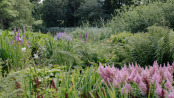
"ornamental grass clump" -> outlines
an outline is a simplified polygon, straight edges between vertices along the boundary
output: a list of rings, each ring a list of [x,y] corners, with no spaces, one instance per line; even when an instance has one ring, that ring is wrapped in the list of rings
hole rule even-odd
[[[171,66],[168,62],[167,67],[164,63],[163,67],[162,65],[158,65],[157,61],[155,61],[153,65],[154,66],[147,66],[144,68],[141,67],[137,64],[129,64],[129,66],[128,68],[125,64],[121,69],[115,68],[113,65],[112,67],[105,65],[105,68],[100,62],[99,65],[98,72],[102,79],[103,83],[107,84],[105,85],[113,84],[115,88],[120,88],[121,86],[121,91],[123,91],[119,93],[126,94],[131,94],[131,95],[136,93],[137,89],[140,91],[142,96],[152,97],[153,96],[159,97],[163,98],[167,96],[171,98],[172,98],[174,90],[172,82],[173,84],[174,80],[173,82],[174,64],[174,62]],[[135,94],[134,96],[136,96]]]

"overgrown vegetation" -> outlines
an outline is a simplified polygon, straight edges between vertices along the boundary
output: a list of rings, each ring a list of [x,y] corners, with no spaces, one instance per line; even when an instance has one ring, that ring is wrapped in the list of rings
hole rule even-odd
[[[50,13],[45,10],[46,16],[48,13],[50,18],[54,11],[61,12],[70,13],[71,15],[66,17],[56,14],[57,18],[52,18],[54,21],[48,19],[46,24],[47,27],[56,25],[63,26],[69,26],[74,24],[69,22],[69,16],[75,17],[72,21],[76,23],[80,21],[87,20],[88,22],[79,27],[69,28],[60,27],[44,28],[42,22],[46,22],[41,20],[41,14],[36,14],[41,5],[37,3],[39,0],[31,0],[25,3],[31,2],[35,9],[32,12],[33,17],[39,21],[34,26],[37,30],[41,27],[43,27],[42,32],[33,33],[28,26],[21,29],[21,25],[29,24],[24,18],[22,14],[19,15],[18,19],[10,20],[10,18],[3,17],[0,21],[1,26],[13,28],[12,23],[17,27],[14,31],[4,30],[0,30],[0,97],[5,98],[85,98],[141,98],[146,97],[148,98],[163,97],[173,98],[174,91],[173,87],[174,49],[174,40],[173,21],[174,17],[173,8],[174,2],[169,0],[163,1],[141,2],[128,0],[128,1],[120,2],[116,5],[116,0],[106,0],[102,2],[96,1],[74,1],[50,0],[44,1],[43,6],[50,6],[53,2],[55,5],[50,7]],[[99,22],[94,21],[99,18],[96,14],[100,16],[104,13],[107,13],[109,18],[114,9],[118,9],[112,19],[106,24],[102,20],[100,27],[91,27],[89,26]],[[15,15],[11,13],[5,13],[14,10],[5,6],[1,6],[11,1],[0,0],[0,15]],[[51,8],[60,4],[59,10]],[[18,5],[18,6],[22,13],[24,5],[22,6]],[[83,12],[79,13],[74,13],[79,10]],[[102,8],[99,13],[97,12],[99,8]],[[77,6],[72,10],[73,5]],[[17,20],[21,17],[22,17],[21,21]],[[83,17],[82,13],[87,15]],[[60,5],[63,1],[65,4]],[[77,16],[82,17],[80,20]],[[5,25],[6,21],[9,25]],[[18,22],[18,26],[14,24]],[[93,8],[97,8],[94,11]]]

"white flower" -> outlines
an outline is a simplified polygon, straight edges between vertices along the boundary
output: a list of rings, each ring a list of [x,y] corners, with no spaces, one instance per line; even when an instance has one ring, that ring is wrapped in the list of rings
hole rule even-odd
[[[21,47],[22,51],[26,52],[26,47],[22,48]]]
[[[36,54],[34,54],[34,58],[36,58],[37,60],[38,56],[37,54]]]

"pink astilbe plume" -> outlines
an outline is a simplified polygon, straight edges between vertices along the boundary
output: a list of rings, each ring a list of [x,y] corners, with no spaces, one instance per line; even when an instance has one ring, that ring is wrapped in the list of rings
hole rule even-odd
[[[118,70],[114,67],[111,68],[110,66],[104,66],[106,67],[102,66],[102,65],[99,61],[99,74],[104,80],[105,81],[106,81],[108,85],[110,83],[108,82],[113,82],[114,77],[117,71]]]
[[[133,63],[131,65],[129,62],[129,66],[128,68],[125,64],[120,70],[112,66],[112,67],[105,65],[105,67],[100,64],[102,63],[99,63],[99,74],[102,78],[105,83],[109,84],[109,82],[112,82],[117,89],[120,85],[121,86],[123,95],[124,94],[131,93],[135,89],[131,88],[132,83],[133,84],[136,84],[141,92],[142,95],[147,96],[151,90],[150,85],[153,86],[155,85],[155,93],[162,98],[166,97],[168,94],[173,88],[172,82],[173,83],[174,83],[173,79],[174,67],[174,62],[171,66],[168,62],[166,67],[165,63],[163,67],[162,66],[162,65],[159,66],[156,60],[153,65],[154,66],[146,66],[145,69],[139,66],[139,65],[135,63],[135,67]],[[166,98],[174,98],[174,89],[169,95],[171,95]],[[134,87],[133,85],[132,87]],[[124,84],[126,85],[123,85]]]
[[[166,97],[169,98],[174,98],[174,88],[173,91]]]
[[[140,81],[140,83],[138,85],[142,95],[146,95],[148,93],[147,90],[148,92],[146,84],[144,82]]]
[[[167,81],[168,78],[170,82],[173,82],[173,75],[169,72],[167,68],[166,68],[164,72],[164,77]]]
[[[166,89],[169,90],[173,89],[172,83],[167,79],[167,81],[164,86],[165,86]]]
[[[131,92],[132,89],[130,84],[128,84],[125,80],[125,84],[122,88],[122,94],[129,94],[127,93]]]
[[[159,74],[159,72],[155,71],[154,75],[152,76],[151,83],[153,84],[157,82],[158,82],[158,83],[162,81],[162,78]]]
[[[123,82],[122,81],[122,75],[120,71],[118,71],[115,77],[116,81],[119,83]]]
[[[145,80],[150,80],[150,71],[149,73],[148,69],[146,69],[142,71],[141,76],[142,77],[142,81],[145,82]]]
[[[136,69],[134,69],[127,79],[126,78],[127,82],[133,82],[133,80],[136,74]]]
[[[137,73],[134,79],[133,79],[136,84],[139,84],[141,80],[141,76]]]
[[[156,87],[155,92],[155,93],[161,96],[162,96],[162,89],[161,85],[157,82],[155,84],[155,89]]]

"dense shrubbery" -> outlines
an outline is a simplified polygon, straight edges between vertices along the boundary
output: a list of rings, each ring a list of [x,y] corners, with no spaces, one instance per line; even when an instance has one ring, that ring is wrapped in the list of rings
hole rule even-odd
[[[50,29],[50,33],[46,34],[26,32],[24,28],[17,33],[15,28],[14,32],[4,31],[0,31],[0,97],[29,98],[35,97],[39,98],[43,97],[45,98],[49,97],[66,98],[72,97],[73,98],[114,98],[119,97],[123,98],[148,97],[148,98],[155,97],[162,97],[167,96],[173,98],[173,65],[169,66],[174,60],[174,33],[172,29],[173,27],[173,2],[167,2],[164,3],[160,2],[155,2],[148,4],[137,5],[119,13],[120,16],[115,16],[111,22],[110,27],[94,28],[89,27],[67,28],[54,28]],[[129,67],[123,65],[133,62],[139,63],[134,65],[129,64]],[[106,63],[104,68],[99,62]],[[35,29],[40,28],[37,22]],[[107,66],[107,64],[113,64],[113,67]],[[152,65],[154,61],[156,61],[153,66],[146,66],[148,65]],[[164,65],[158,66],[157,62]],[[155,26],[157,25],[165,25],[163,26]],[[61,30],[58,33],[57,30]],[[99,63],[99,69],[97,69]],[[56,34],[51,34],[53,32]]]
[[[148,28],[148,32],[146,33],[138,33],[132,36],[126,38],[126,41],[127,43],[123,45],[119,45],[117,43],[117,48],[115,51],[116,57],[115,57],[111,60],[122,65],[122,64],[130,62],[138,62],[136,63],[143,65],[141,66],[150,65],[156,60],[160,63],[163,64],[161,63],[173,62],[174,58],[173,56],[174,50],[174,46],[173,41],[174,35],[173,31],[167,28],[166,28],[154,26]],[[123,63],[120,63],[121,62]]]
[[[124,44],[127,43],[126,40],[126,38],[132,36],[134,34],[127,32],[124,32],[120,33],[116,35],[111,35],[110,39],[109,40],[110,43],[115,43],[113,44],[122,43]]]
[[[118,15],[113,17],[114,18],[110,21],[109,25],[112,29],[113,32],[117,32],[118,33],[124,31],[124,30],[129,31],[133,33],[144,31],[146,31],[146,28],[155,24],[160,25],[158,26],[163,26],[165,25],[171,28],[174,28],[174,19],[171,17],[174,17],[174,3],[173,1],[169,1],[165,3],[159,2],[155,2],[147,4],[141,4],[138,6],[133,6],[128,8],[122,9],[125,11],[117,11]]]
[[[173,41],[174,35],[173,30],[169,29],[166,27],[153,26],[148,28],[148,32],[144,33],[139,33],[133,34],[126,32],[120,33],[116,35],[111,35],[109,39],[110,32],[108,36],[101,36],[102,34],[95,31],[101,31],[103,30],[92,29],[86,33],[86,30],[79,29],[75,31],[70,34],[59,32],[54,38],[51,34],[31,33],[27,32],[20,35],[16,34],[11,34],[7,31],[4,31],[0,37],[1,38],[0,43],[1,58],[0,61],[2,73],[3,78],[0,83],[2,84],[0,88],[1,96],[6,97],[14,96],[19,97],[36,97],[41,96],[45,97],[49,96],[56,97],[54,96],[61,97],[69,96],[80,97],[94,97],[98,96],[102,97],[107,96],[109,97],[134,96],[142,97],[143,96],[137,86],[138,85],[132,85],[136,93],[121,94],[121,88],[116,88],[113,86],[109,86],[103,85],[96,70],[99,62],[111,64],[114,63],[119,69],[125,63],[136,62],[142,66],[148,65],[152,64],[155,60],[162,64],[167,62],[172,63],[174,59],[173,56],[174,50],[174,46]],[[108,35],[107,30],[102,33]],[[20,69],[23,69],[18,72],[12,72]],[[93,34],[97,34],[95,40]],[[151,96],[157,96],[152,94],[151,94]],[[9,74],[5,73],[9,71]],[[6,81],[13,80],[10,82]]]

